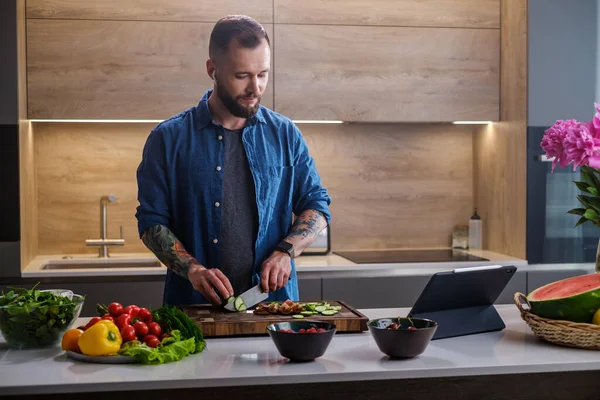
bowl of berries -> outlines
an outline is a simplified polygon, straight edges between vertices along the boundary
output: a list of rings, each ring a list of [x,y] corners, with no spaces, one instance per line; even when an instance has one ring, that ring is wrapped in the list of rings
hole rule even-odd
[[[424,352],[436,331],[438,326],[437,322],[429,319],[419,318],[381,318],[368,321],[368,328],[381,352],[393,358],[413,358]]]
[[[323,355],[331,341],[336,331],[336,325],[318,321],[307,321],[293,321],[277,323],[272,324],[267,327],[267,331],[281,355],[293,361],[311,361]]]

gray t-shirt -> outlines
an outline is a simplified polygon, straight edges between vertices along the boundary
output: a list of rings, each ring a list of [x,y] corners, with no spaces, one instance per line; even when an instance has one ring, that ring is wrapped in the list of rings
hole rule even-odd
[[[255,252],[254,248],[258,229],[258,216],[254,183],[242,141],[242,130],[233,131],[223,128],[222,131],[224,147],[222,198],[221,205],[222,209],[221,232],[221,262],[220,269],[229,279],[236,295],[241,294],[252,286],[252,275]]]

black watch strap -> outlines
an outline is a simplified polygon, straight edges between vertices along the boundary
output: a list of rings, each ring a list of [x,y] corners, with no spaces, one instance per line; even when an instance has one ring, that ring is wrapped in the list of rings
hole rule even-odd
[[[294,245],[284,240],[283,240],[276,246],[276,250],[284,252],[290,255],[291,258],[294,258]]]

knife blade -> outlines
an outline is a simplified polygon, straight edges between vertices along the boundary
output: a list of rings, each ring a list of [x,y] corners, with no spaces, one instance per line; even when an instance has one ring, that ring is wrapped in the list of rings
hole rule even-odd
[[[251,308],[262,301],[268,298],[268,293],[263,293],[260,284],[253,287],[235,298],[239,297],[240,297],[247,308]],[[224,308],[230,311],[237,311],[235,307],[235,299],[234,300],[226,304]]]

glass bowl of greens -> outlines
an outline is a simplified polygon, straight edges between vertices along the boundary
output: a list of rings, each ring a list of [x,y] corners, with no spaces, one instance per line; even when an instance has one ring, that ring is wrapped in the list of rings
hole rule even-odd
[[[57,289],[45,290],[36,290],[37,285],[31,289],[19,288],[10,288],[10,291],[0,293],[0,332],[10,347],[18,349],[51,347],[59,345],[65,332],[73,326],[81,311],[85,298],[68,290]]]

